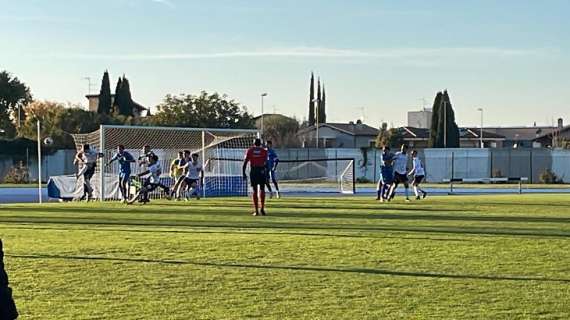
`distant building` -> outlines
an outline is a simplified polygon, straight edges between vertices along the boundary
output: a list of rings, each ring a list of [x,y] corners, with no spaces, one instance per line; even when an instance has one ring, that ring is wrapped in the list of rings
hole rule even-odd
[[[318,125],[318,129],[319,147],[326,148],[361,148],[374,146],[379,130],[358,121],[356,123],[352,122],[348,123],[324,123]],[[299,131],[298,135],[303,147],[308,148],[316,147],[317,131],[317,126],[310,126]]]
[[[538,135],[533,141],[534,148],[535,147],[560,148],[566,148],[570,147],[570,126],[564,126],[563,118],[558,119],[558,123],[557,127],[553,127],[542,131],[542,134]]]
[[[551,146],[551,143],[546,143],[546,140],[542,139],[536,140],[540,137],[552,136],[553,133],[564,128],[563,119],[559,118],[557,126],[543,126],[521,127],[485,127],[484,130],[489,132],[498,134],[504,136],[505,140],[502,147],[509,148],[538,148]]]
[[[99,94],[90,94],[85,96],[88,100],[88,110],[93,112],[97,112],[99,101]],[[135,106],[134,115],[136,117],[148,116],[150,112],[150,110],[139,104],[135,102],[133,102]],[[115,95],[111,93],[111,105],[113,105],[115,97]]]
[[[423,108],[425,109],[418,111],[409,111],[408,114],[408,127],[421,128],[427,129],[431,128],[432,118],[432,113],[433,115],[432,109]]]
[[[430,129],[411,127],[400,127],[398,129],[402,135],[405,143],[412,148],[427,148],[429,143]],[[460,136],[460,148],[480,148],[480,128],[459,128]],[[483,130],[483,143],[486,148],[499,148],[503,147],[503,142],[506,140],[504,136],[489,132]]]

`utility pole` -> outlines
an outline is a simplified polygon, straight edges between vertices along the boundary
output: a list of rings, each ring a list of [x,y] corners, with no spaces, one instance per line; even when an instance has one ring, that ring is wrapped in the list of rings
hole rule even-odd
[[[447,122],[446,118],[447,110],[446,106],[447,104],[445,100],[443,101],[444,109],[444,148],[447,148]]]
[[[480,111],[481,115],[480,133],[480,147],[483,148],[484,148],[483,137],[483,109],[481,108],[476,109],[479,111]]]
[[[318,150],[319,146],[319,112],[318,114],[320,103],[320,99],[316,98],[311,101],[314,103],[316,103],[317,104],[313,106],[315,109],[315,118],[316,136],[316,147]]]
[[[264,130],[264,97],[265,97],[269,94],[265,93],[262,93],[261,96],[261,132],[262,138],[263,140]]]
[[[92,85],[91,78],[92,77],[84,77],[83,80],[87,80],[88,84],[88,89],[87,94],[91,94]]]

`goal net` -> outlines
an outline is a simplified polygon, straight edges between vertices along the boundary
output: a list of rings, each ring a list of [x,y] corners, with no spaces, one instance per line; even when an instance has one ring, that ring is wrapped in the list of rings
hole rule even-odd
[[[258,132],[254,130],[228,129],[216,129],[132,126],[111,126],[103,125],[97,131],[86,134],[72,134],[78,151],[86,142],[99,153],[104,154],[97,166],[95,174],[91,181],[93,188],[94,197],[104,200],[117,200],[121,198],[118,186],[119,165],[115,162],[109,166],[104,165],[115,155],[118,145],[124,145],[126,150],[136,159],[142,156],[142,149],[145,145],[149,145],[154,153],[158,156],[162,171],[160,179],[162,184],[170,187],[174,185],[176,179],[171,176],[169,170],[172,161],[177,158],[180,151],[188,150],[198,154],[203,165],[205,175],[204,184],[198,191],[204,196],[234,196],[247,195],[249,185],[244,181],[240,170],[235,170],[234,163],[223,163],[212,166],[208,164],[208,159],[219,158],[230,158],[243,159],[245,152],[253,143],[253,139],[258,137]],[[137,161],[130,166],[133,176],[146,170],[146,166]],[[150,194],[150,198],[159,198],[165,196],[159,188]],[[82,190],[79,179],[76,179],[75,190]],[[136,178],[132,181],[132,185],[137,185]]]
[[[327,158],[325,159],[285,160],[279,161],[276,171],[276,176],[281,193],[295,194],[310,193],[336,193],[355,194],[355,170],[353,158]],[[218,167],[233,173],[237,173],[241,172],[242,159],[236,158],[211,158],[206,161],[210,169],[214,169]],[[274,188],[273,182],[270,187]]]

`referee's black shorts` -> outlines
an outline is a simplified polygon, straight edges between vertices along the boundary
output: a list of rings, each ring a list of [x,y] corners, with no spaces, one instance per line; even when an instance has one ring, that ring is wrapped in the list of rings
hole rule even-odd
[[[252,187],[255,187],[259,185],[264,186],[266,182],[267,178],[267,176],[266,167],[262,166],[264,167],[251,167],[250,174],[250,182]]]

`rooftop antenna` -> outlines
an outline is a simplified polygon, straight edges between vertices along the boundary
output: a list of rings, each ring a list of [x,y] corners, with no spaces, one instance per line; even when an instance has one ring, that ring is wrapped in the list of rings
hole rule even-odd
[[[92,91],[92,86],[91,77],[84,77],[83,80],[86,80],[88,83],[88,87],[87,94],[89,94],[90,95]]]
[[[363,107],[359,107],[361,108],[357,108],[361,111],[361,120],[363,124],[365,121],[364,122],[365,118],[365,108]]]
[[[427,99],[426,101],[425,97],[423,97],[420,99],[422,102],[422,107],[425,112],[427,104]]]

